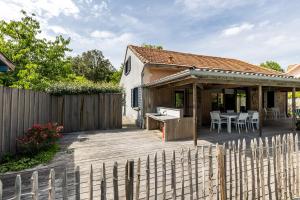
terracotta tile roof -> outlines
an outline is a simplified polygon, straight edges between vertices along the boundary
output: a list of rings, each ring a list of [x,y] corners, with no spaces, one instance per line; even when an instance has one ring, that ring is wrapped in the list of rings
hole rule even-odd
[[[267,74],[282,75],[283,73],[268,69],[255,65],[251,64],[235,59],[217,57],[200,55],[164,50],[154,49],[129,45],[128,47],[137,55],[142,62],[152,64],[163,64],[179,66],[184,66],[188,68],[193,66],[200,69],[206,68],[209,69],[216,69],[230,71],[234,71],[247,72]]]

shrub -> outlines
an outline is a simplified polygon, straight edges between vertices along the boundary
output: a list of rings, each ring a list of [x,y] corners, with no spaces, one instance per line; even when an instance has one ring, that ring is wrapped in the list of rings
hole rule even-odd
[[[34,154],[42,149],[48,148],[49,147],[55,144],[60,137],[62,137],[61,133],[60,133],[63,127],[56,124],[50,123],[49,123],[45,125],[38,125],[40,124],[33,125],[33,127],[28,130],[23,136],[17,138],[18,148],[19,152],[25,154]]]
[[[5,157],[0,165],[0,174],[3,173],[10,171],[18,171],[30,168],[35,166],[41,164],[47,163],[52,160],[55,155],[59,150],[59,145],[55,144],[46,149],[42,150],[38,152],[34,155],[20,155],[12,156],[10,155]]]
[[[88,94],[109,93],[118,93],[122,92],[122,88],[115,84],[111,83],[95,83],[88,81],[84,81],[86,82],[61,82],[53,84],[46,89],[45,91],[50,94],[59,96],[62,95],[69,95],[84,94]]]

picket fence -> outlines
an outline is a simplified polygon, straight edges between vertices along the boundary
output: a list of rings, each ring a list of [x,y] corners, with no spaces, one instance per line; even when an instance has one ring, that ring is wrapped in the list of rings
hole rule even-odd
[[[51,168],[49,176],[49,182],[43,199],[68,199],[70,196],[70,185],[74,188],[75,192],[72,199],[102,199],[100,200],[112,199],[116,200],[121,199],[133,200],[144,199],[219,199],[223,200],[228,199],[296,199],[299,195],[300,190],[299,173],[299,154],[298,135],[291,134],[275,136],[270,139],[252,139],[250,145],[244,141],[237,140],[237,145],[234,141],[221,145],[220,144],[199,147],[193,150],[182,151],[178,157],[174,150],[167,161],[166,153],[164,150],[161,156],[155,155],[152,163],[148,154],[145,165],[142,165],[141,159],[127,161],[124,168],[118,166],[117,162],[108,170],[104,162],[102,166],[100,182],[95,185],[93,165],[89,166],[88,191],[86,196],[81,195],[80,169],[77,166],[74,175],[74,179],[71,185],[67,175],[67,170],[65,170],[61,183],[60,188],[55,183],[55,171]],[[38,172],[32,173],[30,199],[38,200],[40,193],[38,179]],[[18,200],[25,194],[21,194],[21,178],[18,174],[15,181],[15,196],[12,198]],[[94,191],[96,187],[100,188],[99,194],[95,195]],[[0,181],[0,200],[2,193],[2,185]],[[121,169],[125,169],[122,174],[117,171]],[[109,172],[112,172],[112,176],[108,177]],[[158,158],[161,158],[161,162],[158,162]],[[58,188],[60,192],[58,196]]]
[[[86,130],[105,129],[113,129],[122,127],[122,94],[106,94],[84,95],[73,95],[53,96],[46,93],[29,90],[10,88],[0,86],[0,157],[6,153],[15,153],[16,149],[16,138],[24,134],[24,132],[34,124],[44,124],[50,122],[56,122],[64,126],[64,132],[82,131]]]

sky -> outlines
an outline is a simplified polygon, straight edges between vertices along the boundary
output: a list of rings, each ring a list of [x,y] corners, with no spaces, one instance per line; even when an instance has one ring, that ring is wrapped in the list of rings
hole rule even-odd
[[[300,0],[294,0],[173,0],[49,0],[0,0],[0,18],[7,21],[20,19],[22,9],[30,13],[35,13],[41,24],[42,31],[41,36],[51,40],[58,34],[71,38],[72,55],[76,55],[91,49],[100,49],[117,69],[123,61],[127,45],[131,44],[135,45],[148,44],[162,45],[164,49],[206,55],[236,58],[254,64],[259,64],[267,60],[275,60],[284,68],[292,64],[300,63]]]

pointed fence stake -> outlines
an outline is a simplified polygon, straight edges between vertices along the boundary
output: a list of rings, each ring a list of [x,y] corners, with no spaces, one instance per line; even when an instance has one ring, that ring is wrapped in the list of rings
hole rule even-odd
[[[49,193],[48,197],[50,197],[47,199],[51,200],[55,200],[55,173],[54,169],[52,169],[50,170],[49,179],[49,184],[48,195]]]
[[[141,160],[142,159],[138,158],[137,168],[136,177],[136,200],[139,200],[140,187],[141,171]]]
[[[15,185],[15,200],[21,200],[21,176],[19,174],[16,176]]]
[[[119,196],[118,185],[118,163],[116,162],[114,162],[113,171],[113,180],[114,196],[114,200],[119,200]]]
[[[101,200],[106,200],[106,170],[105,163],[103,163],[102,170],[101,183],[101,187],[100,185],[101,189]]]
[[[32,196],[32,200],[37,200],[39,199],[39,195],[38,182],[38,172],[36,171],[34,171],[31,177],[31,181],[32,189],[31,194]]]
[[[75,172],[75,193],[76,197],[75,198],[76,200],[80,200],[80,168],[81,167],[77,166]]]

